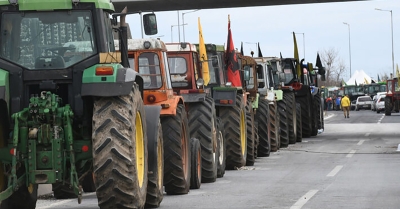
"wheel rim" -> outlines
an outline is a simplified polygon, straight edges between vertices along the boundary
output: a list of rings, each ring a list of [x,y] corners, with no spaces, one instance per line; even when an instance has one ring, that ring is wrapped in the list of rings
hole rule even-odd
[[[222,132],[220,131],[218,132],[219,146],[219,160],[218,158],[219,165],[222,165],[223,164],[224,152],[224,146]]]
[[[157,142],[157,154],[158,152],[157,161],[157,171],[158,179],[157,184],[158,182],[158,188],[161,188],[162,191],[163,181],[162,183],[163,173],[163,165],[162,167],[163,161],[163,146],[160,142],[162,141],[160,139],[158,144]],[[159,137],[161,137],[160,135]]]
[[[182,161],[184,176],[187,177],[188,169],[188,159],[189,159],[187,155],[188,154],[187,151],[186,146],[187,148],[187,141],[185,133],[186,133],[186,129],[184,125],[184,123],[182,123],[182,135],[181,139],[182,149]]]
[[[143,137],[144,137],[143,131],[142,120],[140,112],[138,112],[137,111],[135,120],[136,134],[136,156],[137,176],[140,188],[141,187],[143,186],[144,176],[144,169],[145,154],[144,147],[144,141]]]
[[[240,117],[240,133],[241,147],[242,155],[245,155],[246,143],[246,122],[245,117],[244,110],[241,110]]]

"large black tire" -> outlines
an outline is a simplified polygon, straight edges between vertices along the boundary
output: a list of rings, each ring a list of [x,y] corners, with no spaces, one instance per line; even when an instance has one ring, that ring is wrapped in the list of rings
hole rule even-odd
[[[177,106],[176,115],[174,116],[161,117],[161,121],[164,143],[164,182],[165,190],[167,194],[186,194],[189,192],[190,184],[190,171],[191,165],[190,156],[190,144],[188,123],[187,116],[185,109],[182,103]]]
[[[301,107],[300,103],[296,103],[296,122],[297,130],[296,128],[297,133],[296,138],[296,142],[302,142],[302,122],[301,111]]]
[[[8,198],[0,202],[0,209],[35,209],[37,200],[37,193],[38,185],[34,185],[30,184],[27,188],[24,184]],[[8,114],[7,107],[5,102],[0,101],[0,115],[5,117],[0,117],[0,148],[4,148],[6,146],[8,137],[9,124],[6,118]],[[7,189],[8,185],[8,177],[9,176],[5,175],[4,164],[0,162],[0,191],[3,192]],[[22,165],[17,171],[17,175],[18,177],[25,173],[25,169]]]
[[[287,105],[287,112],[289,131],[289,144],[295,144],[297,139],[297,135],[296,116],[296,105],[294,92],[290,91],[292,92],[285,92],[284,95],[284,100],[286,97]]]
[[[283,148],[288,147],[289,143],[289,131],[287,107],[285,97],[283,99],[277,102],[278,107],[280,130],[280,148]]]
[[[191,138],[190,142],[191,146],[191,172],[190,189],[199,189],[201,185],[202,171],[202,162],[201,157],[202,159],[201,150],[202,152],[200,142],[197,138]]]
[[[268,129],[268,134],[271,150],[271,152],[276,152],[280,147],[280,121],[279,117],[278,106],[277,102],[273,102],[272,104],[269,104],[268,109],[268,124],[269,122]]]
[[[151,111],[153,106],[146,106],[146,119],[148,142],[148,155],[149,159],[148,178],[147,194],[145,208],[158,208],[163,199],[163,187],[164,165],[164,154],[162,128],[161,126],[159,112]]]
[[[216,145],[215,132],[216,134],[215,114],[216,116],[214,100],[210,97],[206,97],[205,101],[196,103],[189,103],[188,107],[188,117],[190,133],[190,138],[196,138],[200,141],[201,145],[202,163],[202,182],[205,183],[215,182],[217,177],[217,163],[215,158],[216,154],[215,143]]]
[[[391,115],[392,107],[393,109],[392,105],[391,98],[386,96],[385,99],[385,114],[386,116],[390,116]]]
[[[226,159],[226,169],[233,169],[241,167],[245,165],[246,161],[247,152],[246,123],[246,112],[244,103],[242,95],[236,95],[236,101],[235,106],[231,107],[220,107],[220,117],[222,122],[224,126],[225,133],[226,151],[227,156]]]
[[[22,186],[16,191],[7,199],[2,202],[0,208],[3,209],[34,209],[36,208],[37,196],[38,185],[33,185],[31,184],[28,188],[24,185]]]
[[[324,120],[322,106],[321,101],[321,97],[319,93],[318,92],[315,96],[314,94],[314,104],[316,105],[314,111],[316,112],[317,122],[317,129],[323,129]],[[318,130],[317,131],[318,133]]]
[[[255,162],[255,154],[256,150],[255,143],[255,137],[254,118],[254,113],[251,102],[247,99],[246,108],[246,127],[247,149],[246,166],[253,166]]]
[[[397,113],[399,113],[399,100],[395,100],[394,105],[394,111]]]
[[[217,158],[218,156],[217,165],[217,176],[218,178],[222,178],[223,177],[225,173],[226,163],[226,142],[224,136],[224,132],[223,125],[220,119],[221,118],[217,118]]]
[[[268,118],[269,114],[268,113],[269,109],[269,105],[267,100],[261,99],[260,98],[257,111],[255,117],[256,115],[256,120],[258,124],[258,131],[259,141],[257,151],[258,157],[268,157],[270,154],[271,149],[271,145],[269,133],[269,122]]]
[[[312,132],[312,116],[311,111],[312,105],[311,100],[312,102],[311,93],[312,92],[308,92],[306,96],[296,97],[296,101],[299,103],[300,103],[301,108],[302,126],[302,134],[303,138],[310,137]]]
[[[93,154],[94,176],[98,201],[98,205],[103,209],[114,208],[143,208],[145,204],[147,190],[148,174],[148,165],[146,125],[144,107],[140,92],[135,84],[129,95],[114,97],[105,97],[95,98],[94,102],[93,123],[93,132],[92,136],[93,142]]]

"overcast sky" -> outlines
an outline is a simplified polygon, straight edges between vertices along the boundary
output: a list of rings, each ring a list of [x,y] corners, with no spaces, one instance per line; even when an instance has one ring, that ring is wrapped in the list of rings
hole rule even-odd
[[[184,15],[185,24],[185,39],[183,35],[183,30],[180,26],[180,42],[198,43],[198,35],[197,18],[200,17],[205,43],[226,44],[227,38],[228,13],[230,15],[232,32],[235,48],[239,48],[242,41],[245,55],[250,55],[251,49],[257,53],[256,42],[260,42],[261,49],[264,56],[279,56],[280,51],[284,57],[293,57],[293,43],[292,32],[303,33],[305,41],[303,43],[303,34],[296,34],[300,58],[304,58],[304,48],[306,61],[315,63],[317,52],[321,52],[332,48],[338,51],[338,59],[342,60],[347,70],[344,80],[350,79],[349,28],[343,22],[349,23],[350,27],[351,71],[362,70],[374,79],[377,75],[388,74],[392,72],[392,49],[391,16],[389,11],[378,11],[374,8],[393,11],[394,64],[400,63],[400,0],[374,0],[366,1],[335,3],[306,4],[300,5],[276,6],[235,8],[201,10]],[[156,12],[159,31],[158,36],[165,42],[178,42],[178,27],[173,26],[171,35],[171,25],[178,25],[178,11]],[[139,15],[130,15],[128,18],[133,38],[141,38]],[[182,25],[182,13],[193,10],[180,11],[179,20]]]

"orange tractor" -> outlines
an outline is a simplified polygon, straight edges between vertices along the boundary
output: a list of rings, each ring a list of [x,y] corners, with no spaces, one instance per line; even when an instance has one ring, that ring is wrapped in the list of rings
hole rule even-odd
[[[201,166],[201,151],[198,140],[190,139],[187,114],[182,96],[177,95],[173,92],[170,73],[166,54],[167,50],[164,43],[157,39],[129,39],[127,44],[128,50],[128,58],[130,66],[143,77],[143,98],[144,104],[148,105],[161,106],[160,116],[163,135],[164,159],[164,183],[166,194],[187,194],[190,188],[200,188]]]

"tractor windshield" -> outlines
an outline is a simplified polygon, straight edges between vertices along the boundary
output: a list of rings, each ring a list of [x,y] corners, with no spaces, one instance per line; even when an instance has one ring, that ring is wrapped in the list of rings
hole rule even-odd
[[[87,57],[97,53],[97,50],[93,34],[95,31],[93,24],[92,15],[90,11],[84,11],[53,11],[14,13],[3,13],[1,20],[1,36],[0,57],[29,69],[57,69],[66,68],[76,63],[81,61]]]
[[[186,72],[187,74],[188,68],[188,67],[186,59],[183,57],[168,57],[168,60],[171,77],[172,83],[172,87],[186,87],[189,85],[188,82]],[[197,71],[196,73],[196,80],[197,78]]]

